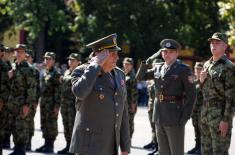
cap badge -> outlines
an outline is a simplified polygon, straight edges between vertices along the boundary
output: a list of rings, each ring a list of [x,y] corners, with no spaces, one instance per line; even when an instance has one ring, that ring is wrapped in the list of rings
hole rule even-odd
[[[166,45],[167,48],[171,47],[171,43],[169,42],[167,42]]]

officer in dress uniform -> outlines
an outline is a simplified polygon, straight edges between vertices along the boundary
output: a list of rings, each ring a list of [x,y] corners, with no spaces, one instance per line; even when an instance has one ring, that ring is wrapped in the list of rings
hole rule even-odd
[[[155,99],[154,116],[154,120],[156,125],[157,131],[157,135],[159,147],[159,155],[184,155],[184,135],[185,125],[191,114],[193,105],[196,97],[196,93],[192,72],[188,66],[178,61],[177,59],[181,46],[178,42],[172,39],[163,39],[160,44],[162,48],[161,50],[162,56],[165,62],[161,63],[157,63],[152,69],[148,70],[148,65],[146,62],[142,62],[136,76],[138,80],[146,80],[155,79],[155,86],[158,91],[157,91]]]
[[[118,51],[121,51],[116,42],[117,34],[112,34],[110,35],[91,43],[86,46],[92,48],[93,52],[92,56],[88,63],[77,67],[72,74],[72,90],[77,100],[77,109],[70,149],[70,153],[76,153],[80,155],[118,155],[119,146],[123,155],[127,155],[130,150],[130,138],[128,113],[126,101],[126,92],[125,75],[123,71],[115,66],[118,59]]]

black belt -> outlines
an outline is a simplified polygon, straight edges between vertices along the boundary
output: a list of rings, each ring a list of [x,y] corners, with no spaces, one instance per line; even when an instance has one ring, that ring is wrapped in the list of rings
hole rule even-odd
[[[159,100],[160,102],[167,101],[181,101],[183,98],[183,96],[168,96],[161,94],[160,95],[156,95],[156,96]]]

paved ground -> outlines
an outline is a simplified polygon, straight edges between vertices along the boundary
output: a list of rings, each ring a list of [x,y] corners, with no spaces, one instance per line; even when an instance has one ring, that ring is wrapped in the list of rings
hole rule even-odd
[[[133,136],[131,154],[129,155],[147,155],[148,151],[147,151],[141,148],[146,144],[149,143],[151,139],[151,133],[149,121],[148,120],[147,109],[148,108],[140,107],[135,118],[135,131]],[[37,113],[35,119],[36,123],[35,124],[35,135],[32,140],[32,149],[34,150],[38,147],[42,145],[44,141],[41,137],[42,134],[40,128],[39,113]],[[194,146],[194,133],[192,125],[191,120],[187,123],[185,132],[185,151],[189,150],[190,149]],[[55,152],[56,152],[61,149],[65,146],[65,141],[63,135],[63,129],[61,117],[59,115],[58,125],[59,123],[59,134],[56,141],[55,142]],[[231,146],[229,151],[231,155],[235,155],[235,144],[235,129],[233,129],[233,133]],[[4,150],[2,155],[6,155],[13,151],[13,150]],[[27,152],[27,155],[43,155],[38,153],[32,152]],[[235,125],[235,121],[234,120],[233,125]]]

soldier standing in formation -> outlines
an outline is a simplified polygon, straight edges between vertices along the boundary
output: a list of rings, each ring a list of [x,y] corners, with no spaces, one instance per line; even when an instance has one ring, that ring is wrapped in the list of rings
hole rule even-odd
[[[118,53],[121,49],[117,45],[116,41],[117,35],[113,34],[86,45],[93,50],[93,54],[89,63],[81,65],[74,70],[72,74],[72,90],[77,100],[77,111],[74,125],[73,134],[70,147],[70,152],[79,154],[80,155],[118,155],[119,149],[119,145],[123,155],[127,155],[130,150],[130,140],[128,112],[127,109],[126,92],[125,75],[122,70],[116,67],[118,59]]]
[[[162,56],[165,62],[156,64],[151,70],[147,70],[149,65],[142,61],[139,71],[137,73],[137,80],[146,80],[155,79],[155,86],[157,90],[155,102],[154,114],[154,118],[156,125],[157,129],[157,133],[159,148],[159,154],[164,155],[184,155],[184,137],[185,125],[187,121],[190,117],[192,109],[196,96],[196,92],[192,73],[189,67],[182,63],[177,60],[178,55],[181,47],[179,43],[172,39],[164,39],[160,44],[162,48],[161,50]]]
[[[31,66],[33,69],[34,73],[34,77],[37,83],[36,96],[36,102],[35,102],[31,104],[30,104],[29,123],[28,128],[29,126],[29,137],[28,142],[26,146],[26,151],[32,150],[31,149],[31,143],[32,137],[34,134],[34,129],[35,131],[34,124],[34,119],[37,109],[39,99],[40,95],[40,74],[38,70],[33,64],[34,57],[33,55],[33,51],[28,49],[26,51],[27,54],[26,55],[27,61]]]
[[[203,98],[203,102],[201,114],[202,148],[202,155],[228,155],[229,146],[230,146],[231,137],[232,125],[234,114],[235,101],[234,97],[235,89],[235,67],[233,63],[225,56],[225,52],[228,46],[228,42],[227,37],[224,33],[216,32],[208,40],[210,43],[210,47],[212,56],[209,60],[205,62],[203,69],[201,73],[200,80],[202,90]]]
[[[76,113],[75,104],[75,97],[72,92],[71,87],[72,86],[71,81],[71,76],[72,72],[75,68],[81,64],[81,56],[77,53],[71,53],[68,58],[68,61],[69,69],[65,71],[64,75],[61,79],[61,112],[64,129],[64,134],[66,141],[66,147],[58,152],[58,154],[68,154],[71,140],[74,122]]]
[[[13,140],[15,145],[14,150],[14,152],[10,154],[12,155],[25,155],[26,150],[25,149],[29,136],[28,125],[30,109],[31,104],[36,102],[36,89],[37,83],[34,76],[34,72],[31,66],[27,63],[26,58],[26,48],[24,44],[17,44],[15,49],[16,55],[16,60],[8,74],[10,79],[12,80],[11,83],[11,91],[8,105],[10,112],[13,116],[12,128],[13,132]]]
[[[154,101],[155,99],[156,93],[157,89],[156,91],[154,80],[148,80],[147,83],[148,84],[147,86],[149,99],[148,100],[148,115],[152,132],[152,141],[143,147],[145,149],[149,149],[153,150],[152,152],[147,155],[154,155],[158,153],[158,146],[156,130],[155,126],[155,122],[153,120]],[[148,57],[147,63],[150,64],[151,64],[151,67],[149,68],[153,68],[156,63],[158,62],[162,62],[162,60],[160,58],[161,54],[161,50],[160,50],[157,52],[149,58]]]
[[[54,68],[55,60],[56,56],[54,52],[46,52],[44,56],[44,61],[46,65],[46,68],[41,79],[41,93],[40,108],[41,124],[41,128],[45,141],[44,145],[37,149],[36,148],[36,152],[51,153],[54,151],[54,142],[58,134],[58,127],[57,123],[60,104],[60,92],[59,88],[60,82],[60,78],[61,74]]]
[[[133,68],[134,62],[132,58],[125,57],[123,61],[123,68],[125,75],[126,82],[127,96],[128,111],[129,117],[129,125],[130,135],[131,139],[134,131],[134,119],[137,109],[137,103],[138,95],[137,86],[137,82],[135,78],[135,73]]]
[[[4,54],[5,52],[5,48],[3,44],[0,44],[0,121],[0,155],[2,155],[3,144],[4,130],[7,124],[7,112],[8,114],[7,107],[7,102],[8,96],[10,92],[10,88],[9,84],[8,73],[9,69],[10,69],[5,61],[3,61]]]
[[[195,137],[195,147],[186,153],[189,154],[201,154],[201,133],[200,129],[201,121],[201,109],[203,101],[203,98],[200,86],[200,80],[199,82],[200,76],[200,74],[203,68],[203,63],[201,62],[196,62],[194,67],[195,81],[196,87],[196,91],[197,95],[196,102],[194,105],[193,110],[191,117],[192,119],[192,123],[194,127]]]

